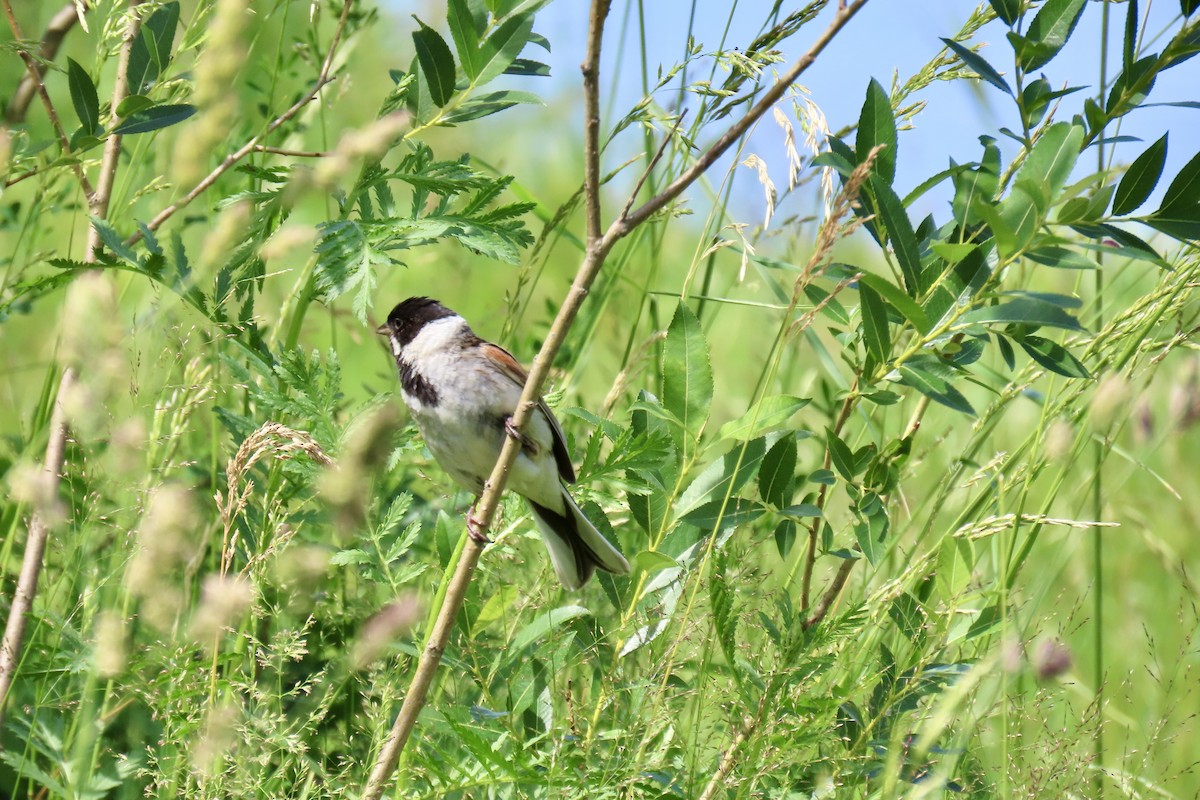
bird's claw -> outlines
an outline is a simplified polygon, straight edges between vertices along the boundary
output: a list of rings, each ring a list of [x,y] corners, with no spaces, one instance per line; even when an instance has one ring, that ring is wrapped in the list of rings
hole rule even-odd
[[[476,518],[474,514],[474,505],[466,516],[466,523],[469,536],[481,546],[491,544],[492,540],[484,533],[482,521]]]

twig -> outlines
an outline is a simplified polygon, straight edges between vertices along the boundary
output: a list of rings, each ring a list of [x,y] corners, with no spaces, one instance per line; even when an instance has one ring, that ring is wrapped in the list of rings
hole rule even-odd
[[[599,75],[603,29],[611,4],[611,0],[594,0],[591,10],[585,63],[581,65],[584,92],[585,166],[584,190],[587,244],[591,248],[601,235],[600,156]]]
[[[40,508],[35,508],[31,516],[21,571],[15,591],[3,640],[0,644],[0,728],[2,728],[7,696],[16,670],[29,613],[36,594],[50,527]],[[52,416],[44,468],[49,475],[49,496],[57,494],[63,467],[68,424],[64,401],[71,391],[77,376],[74,367],[68,366],[63,370]],[[120,135],[111,135],[106,143],[101,163],[100,182],[97,191],[89,197],[90,212],[95,218],[106,219],[112,186],[120,155]],[[113,92],[111,107],[115,111],[127,94],[127,68],[134,41],[140,31],[141,19],[131,11],[128,16]],[[101,245],[98,229],[94,225],[90,227],[84,261],[95,264]],[[130,5],[135,7],[141,0],[131,0]]]
[[[775,102],[867,0],[858,0],[845,10],[840,10],[832,23],[813,46],[741,121],[736,123],[677,180],[631,215],[622,214],[600,236],[599,113],[598,73],[604,22],[610,6],[609,0],[594,0],[591,9],[587,58],[583,66],[585,124],[584,129],[585,177],[584,186],[588,233],[583,261],[539,352],[532,364],[520,399],[512,417],[512,425],[519,432],[527,422],[538,401],[552,363],[607,256],[617,242],[688,187]],[[379,754],[363,793],[363,800],[379,800],[416,723],[483,548],[472,538],[468,537],[398,716]],[[507,481],[508,472],[520,450],[519,436],[506,437],[501,453],[473,513],[478,526],[483,533],[489,529]]]
[[[741,746],[753,733],[757,727],[757,720],[747,718],[736,736],[724,753],[718,768],[697,800],[712,800],[722,788],[725,780],[736,764],[738,752]]]
[[[775,104],[813,62],[853,16],[866,4],[869,0],[856,0],[848,5],[840,5],[831,23],[804,55],[793,64],[789,69],[762,97],[747,114],[736,122],[685,171],[657,195],[648,201],[631,214],[620,219],[623,235],[661,209],[680,194],[697,179],[760,118]]]
[[[657,164],[661,159],[669,142],[677,133],[687,112],[686,108],[677,119],[671,129],[664,137],[662,142],[647,166],[639,177],[621,213],[622,218],[627,216],[643,186]]]
[[[330,153],[323,151],[302,151],[263,145],[255,145],[254,150],[260,152],[293,157],[308,158],[315,158],[328,157]]]
[[[42,80],[43,76],[38,63],[19,43],[25,38],[12,8],[11,0],[0,0],[17,47],[18,54],[25,63],[29,79],[34,85],[46,109],[49,119],[59,141],[64,155],[72,152],[69,140],[60,120],[56,109]],[[82,188],[91,204],[94,191],[80,163],[75,162],[73,168]]]
[[[183,197],[161,211],[146,226],[153,232],[176,213],[188,205],[213,184],[226,172],[258,147],[261,141],[293,117],[317,96],[322,88],[334,79],[330,74],[335,52],[342,37],[353,0],[345,0],[338,24],[330,43],[328,53],[314,86],[293,105],[269,123],[263,132],[253,137],[244,145],[229,155],[211,172]],[[140,230],[126,239],[125,245],[132,245],[141,240],[143,234]]]
[[[79,20],[76,3],[69,0],[63,8],[52,17],[41,39],[39,52],[40,62],[36,64],[37,80],[27,73],[21,80],[5,112],[5,120],[12,125],[24,122],[28,107],[37,91],[38,84],[46,72],[46,63],[52,61],[56,56],[66,35]],[[84,0],[83,6],[86,11],[90,4]]]

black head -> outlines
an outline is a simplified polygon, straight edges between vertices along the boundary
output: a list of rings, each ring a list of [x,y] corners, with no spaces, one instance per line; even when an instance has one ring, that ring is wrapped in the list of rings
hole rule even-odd
[[[445,307],[437,301],[427,297],[412,297],[396,305],[390,313],[387,322],[376,330],[379,334],[392,336],[402,348],[410,343],[428,323],[448,317],[456,316],[455,312]]]

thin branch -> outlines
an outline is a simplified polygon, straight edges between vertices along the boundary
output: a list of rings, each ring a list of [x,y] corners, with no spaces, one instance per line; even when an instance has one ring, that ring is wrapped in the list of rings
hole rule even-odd
[[[593,0],[586,61],[583,66],[585,130],[585,175],[584,188],[588,233],[583,261],[534,362],[511,420],[517,433],[526,425],[537,403],[555,357],[606,258],[618,241],[697,180],[725,149],[766,112],[867,0],[858,0],[847,9],[839,10],[833,23],[817,42],[742,120],[737,122],[674,183],[631,215],[621,215],[600,236],[599,109],[598,71],[603,27],[610,4],[609,0]],[[382,747],[363,792],[363,800],[379,800],[417,721],[482,551],[482,546],[468,537],[398,716]],[[508,436],[496,464],[473,513],[479,530],[488,531],[507,482],[508,473],[520,450],[519,436]]]
[[[726,779],[737,762],[738,752],[742,744],[753,734],[757,727],[757,720],[747,718],[736,736],[724,753],[718,768],[701,794],[698,800],[712,800],[722,788]]]
[[[45,86],[39,64],[20,44],[24,39],[24,35],[12,9],[11,0],[1,0],[20,58],[24,61],[29,78],[34,84],[37,92],[41,98],[52,126],[59,141],[64,155],[72,153],[71,146],[52,100]],[[73,168],[90,204],[94,191],[80,163],[75,161]]]
[[[604,24],[610,9],[611,0],[597,0],[592,4],[585,62],[581,65],[584,92],[585,174],[584,192],[585,196],[587,242],[589,246],[601,236],[600,150],[599,73]]]
[[[63,8],[52,17],[41,39],[39,54],[40,61],[36,64],[37,80],[30,74],[23,76],[5,112],[5,120],[12,125],[24,122],[28,107],[37,91],[38,84],[47,70],[47,63],[54,60],[66,35],[79,20],[76,3],[69,0]],[[91,4],[84,0],[83,4],[85,11]]]
[[[330,153],[323,151],[302,151],[263,145],[255,145],[254,150],[258,152],[286,156],[302,158],[317,158],[328,157]]]
[[[839,6],[831,23],[810,48],[762,97],[746,115],[737,121],[683,173],[657,195],[648,201],[631,214],[618,220],[623,235],[647,219],[674,199],[711,167],[713,163],[764,115],[784,94],[817,58],[824,49],[869,0],[856,0],[852,3]]]
[[[183,197],[161,211],[146,225],[151,231],[155,231],[176,213],[188,205],[213,184],[225,173],[257,148],[262,140],[291,119],[317,97],[322,88],[334,79],[330,74],[335,53],[341,39],[354,0],[345,0],[338,24],[329,46],[329,50],[314,86],[294,104],[271,122],[264,130],[228,156],[211,172]],[[140,230],[126,240],[125,245],[132,245],[141,240],[142,234]]]
[[[657,164],[661,159],[669,142],[677,133],[687,113],[686,108],[676,120],[670,131],[668,131],[656,152],[638,179],[620,215],[623,218],[627,216],[643,186]]]
[[[50,528],[42,509],[35,508],[31,516],[21,571],[14,594],[3,640],[0,644],[0,728],[2,728],[7,697],[18,663],[29,613],[36,595]],[[51,420],[49,437],[43,469],[47,474],[48,488],[45,496],[50,497],[57,495],[62,473],[68,428],[65,400],[71,392],[77,377],[74,367],[67,365],[62,374]],[[101,163],[100,181],[97,191],[89,197],[90,213],[97,218],[106,218],[112,188],[120,154],[120,135],[113,135],[107,140]],[[114,87],[111,106],[115,110],[127,96],[127,68],[133,45],[140,31],[141,19],[131,10],[128,16]],[[96,263],[101,244],[98,231],[94,225],[90,228],[84,259],[88,263]],[[131,0],[131,8],[141,0]]]

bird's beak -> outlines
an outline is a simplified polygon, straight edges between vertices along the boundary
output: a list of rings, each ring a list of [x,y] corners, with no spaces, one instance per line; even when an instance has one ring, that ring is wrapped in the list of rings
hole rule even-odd
[[[376,328],[375,331],[377,334],[387,336],[390,332],[389,327],[386,322]]]

